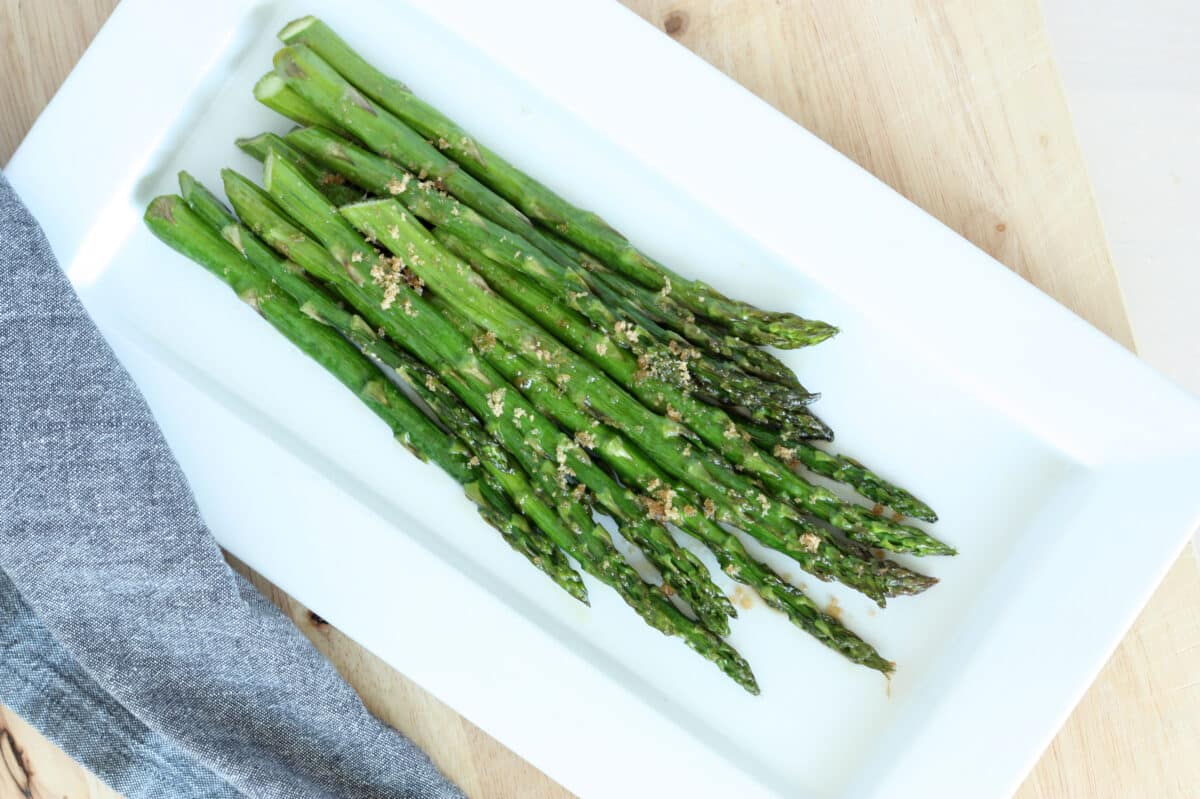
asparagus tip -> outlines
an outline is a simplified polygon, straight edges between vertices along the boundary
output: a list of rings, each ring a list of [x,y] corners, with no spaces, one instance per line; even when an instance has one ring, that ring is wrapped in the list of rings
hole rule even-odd
[[[834,325],[821,321],[814,320],[810,322],[808,327],[806,341],[806,346],[813,346],[834,337],[840,333],[840,329]]]
[[[899,595],[917,595],[931,588],[940,582],[939,578],[914,572],[909,573],[905,588],[898,592]]]

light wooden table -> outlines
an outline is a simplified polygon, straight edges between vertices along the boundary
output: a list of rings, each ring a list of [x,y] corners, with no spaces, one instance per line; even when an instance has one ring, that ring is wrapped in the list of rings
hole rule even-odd
[[[627,5],[798,121],[1125,346],[1133,345],[1101,228],[1035,0],[774,0],[626,0]],[[1200,578],[1189,554],[1178,562],[1096,682],[1021,789],[1020,797],[1184,797],[1200,792]],[[354,684],[373,711],[417,740],[472,797],[565,797],[561,788],[449,709],[258,578],[261,586]],[[110,11],[116,0],[0,0],[0,163],[8,157]],[[9,712],[0,710],[0,797],[108,797],[113,795]]]

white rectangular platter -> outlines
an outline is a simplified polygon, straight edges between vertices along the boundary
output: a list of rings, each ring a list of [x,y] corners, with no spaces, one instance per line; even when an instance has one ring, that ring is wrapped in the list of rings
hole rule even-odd
[[[228,549],[573,791],[588,797],[631,796],[1002,796],[1014,788],[1087,686],[1200,519],[1200,411],[1194,401],[980,251],[614,2],[592,0],[284,2],[125,0],[8,166],[7,174],[44,226],[66,271],[157,415],[215,535]],[[141,209],[185,167],[215,189],[224,164],[258,175],[232,139],[288,124],[254,103],[249,89],[269,65],[279,27],[304,13],[320,14],[367,55],[533,174],[609,221],[674,268],[759,304],[836,322],[844,333],[814,350],[786,356],[824,396],[818,410],[839,431],[838,448],[905,482],[941,512],[937,531],[963,554],[917,565],[943,579],[933,590],[878,611],[863,597],[808,579],[807,588],[823,602],[837,600],[848,623],[900,666],[891,684],[821,648],[760,603],[742,611],[731,640],[755,668],[764,693],[752,698],[685,647],[648,629],[610,593],[591,581],[592,608],[575,604],[512,552],[478,518],[455,484],[396,445],[365,408],[259,320],[217,281],[158,243],[140,226]],[[799,582],[805,576],[777,559],[771,561]]]

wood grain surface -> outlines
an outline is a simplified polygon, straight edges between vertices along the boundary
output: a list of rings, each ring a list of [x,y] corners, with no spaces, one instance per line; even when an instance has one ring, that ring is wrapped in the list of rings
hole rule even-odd
[[[1108,251],[1035,0],[625,0],[636,12],[812,131],[1126,347],[1133,345]],[[1017,795],[1025,799],[1056,797],[1195,797],[1200,785],[1200,576],[1190,554],[1180,559]],[[474,797],[564,797],[566,792],[481,731],[256,576],[255,581],[335,663],[373,711],[426,747],[436,762]],[[0,162],[5,162],[113,7],[116,0],[0,0]],[[114,795],[12,714],[0,708],[0,799],[110,797]]]

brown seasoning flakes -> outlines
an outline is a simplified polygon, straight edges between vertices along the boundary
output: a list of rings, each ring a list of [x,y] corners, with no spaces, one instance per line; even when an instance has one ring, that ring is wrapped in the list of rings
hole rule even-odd
[[[390,195],[395,196],[402,194],[405,192],[411,179],[411,175],[405,171],[400,179],[393,178],[385,185]]]
[[[485,353],[492,349],[496,345],[497,341],[496,337],[493,332],[489,330],[477,336],[473,339],[475,345],[480,351]]]
[[[636,344],[638,340],[638,333],[636,328],[632,325],[624,321],[617,321],[614,326],[614,330],[617,334],[626,338],[631,344]]]
[[[700,359],[701,355],[697,349],[679,344],[676,340],[672,340],[668,343],[668,347],[672,354],[680,357],[686,360],[696,360]]]
[[[372,268],[370,274],[376,285],[382,289],[384,296],[380,306],[382,310],[389,310],[395,302],[401,289],[401,285],[403,265],[398,259],[388,259],[381,256]]]
[[[406,283],[418,296],[422,296],[424,292],[425,284],[422,278],[410,269],[404,268],[401,273]]]
[[[537,360],[543,363],[550,363],[552,357],[550,352],[537,341],[532,342],[532,351]]]
[[[556,448],[556,461],[558,465],[557,473],[559,485],[563,490],[567,490],[568,480],[574,478],[575,474],[571,468],[567,466],[568,452],[575,446],[567,440],[561,440]]]
[[[489,408],[495,417],[499,417],[503,414],[504,402],[506,392],[504,388],[500,388],[488,395],[488,402]]]
[[[669,488],[665,488],[657,495],[663,504],[664,514],[667,520],[671,522],[678,522],[682,519],[679,512],[674,506],[674,501],[677,495],[674,489]]]
[[[650,497],[644,497],[643,501],[646,507],[648,515],[654,520],[661,523],[672,522],[679,522],[681,518],[679,511],[673,504],[677,494],[673,489],[666,487],[656,492]]]

